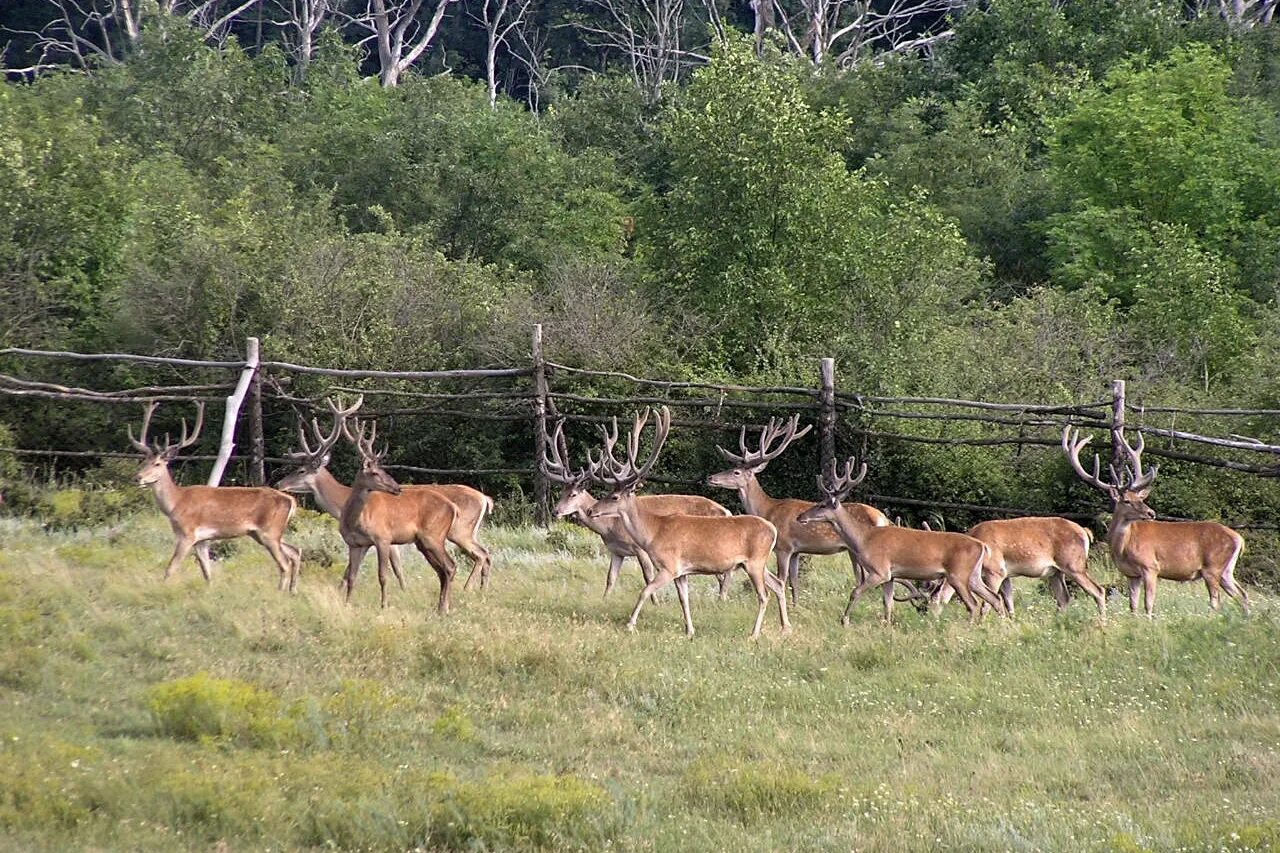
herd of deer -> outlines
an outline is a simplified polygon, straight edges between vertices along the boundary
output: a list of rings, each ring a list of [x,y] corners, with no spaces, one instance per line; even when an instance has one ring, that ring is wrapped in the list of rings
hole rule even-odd
[[[1068,578],[1092,597],[1105,618],[1106,593],[1086,570],[1092,534],[1063,517],[1030,517],[983,522],[963,534],[897,526],[875,507],[844,501],[867,474],[867,463],[832,464],[817,477],[823,502],[770,498],[757,476],[811,427],[798,428],[798,416],[765,424],[756,448],[749,448],[744,427],[737,453],[718,448],[731,467],[706,479],[709,485],[736,491],[747,514],[736,516],[715,501],[692,495],[638,495],[638,489],[655,466],[670,431],[670,412],[664,407],[652,413],[655,433],[647,459],[641,459],[641,439],[651,413],[637,414],[621,450],[617,422],[602,430],[602,445],[587,452],[585,467],[572,467],[562,419],[545,438],[547,476],[565,487],[554,515],[572,519],[599,535],[611,557],[604,593],[612,591],[625,557],[636,557],[646,582],[627,624],[633,630],[643,605],[668,583],[675,584],[688,636],[694,635],[687,583],[693,574],[718,575],[723,599],[731,572],[744,568],[760,604],[751,637],[759,636],[771,592],[776,599],[783,633],[790,631],[785,581],[795,602],[800,554],[849,553],[856,582],[841,620],[844,625],[862,594],[881,588],[886,622],[892,618],[895,584],[934,583],[929,601],[935,610],[954,594],[977,620],[988,606],[1004,616],[1014,614],[1012,577],[1046,578],[1060,609],[1069,603]],[[445,544],[452,543],[474,560],[464,588],[488,585],[491,555],[476,537],[494,501],[466,485],[401,486],[382,467],[375,426],[353,417],[362,401],[345,408],[330,401],[333,423],[327,434],[313,418],[311,442],[299,422],[299,450],[289,455],[299,467],[273,487],[177,486],[168,470],[169,462],[198,439],[204,415],[202,403],[192,433],[183,420],[180,442],[147,443],[147,431],[156,403],[147,405],[140,438],[128,438],[146,456],[136,482],[151,487],[177,538],[166,579],[194,548],[205,581],[211,579],[210,541],[248,535],[261,544],[280,567],[280,590],[295,590],[301,566],[301,552],[282,540],[297,504],[289,492],[311,492],[320,507],[337,518],[350,555],[342,584],[350,601],[361,563],[371,548],[376,551],[382,605],[386,607],[388,569],[405,586],[396,545],[413,544],[440,578],[439,612],[447,614],[456,566]],[[1129,583],[1130,609],[1136,613],[1141,592],[1147,616],[1153,616],[1157,579],[1206,582],[1211,606],[1218,610],[1223,589],[1248,611],[1249,597],[1232,576],[1244,544],[1241,535],[1218,522],[1159,522],[1146,500],[1158,469],[1143,470],[1141,434],[1135,446],[1120,438],[1130,462],[1103,480],[1096,454],[1091,474],[1078,458],[1090,439],[1068,427],[1061,445],[1078,477],[1111,497],[1114,512],[1107,536],[1113,562]],[[343,485],[326,468],[338,438],[346,437],[359,453],[362,466],[350,486]],[[597,501],[590,487],[604,486],[610,493]],[[776,557],[776,576],[766,569],[770,553]]]

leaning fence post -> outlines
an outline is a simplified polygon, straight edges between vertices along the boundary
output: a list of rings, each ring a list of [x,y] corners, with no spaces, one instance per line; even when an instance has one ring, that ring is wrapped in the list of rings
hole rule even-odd
[[[1124,469],[1128,462],[1128,457],[1124,447],[1124,439],[1126,400],[1126,380],[1118,379],[1111,382],[1112,401],[1112,408],[1110,429],[1111,433],[1111,466],[1118,476]]]
[[[547,403],[548,389],[543,347],[542,324],[534,324],[532,336],[532,353],[534,404],[534,438],[535,462],[534,477],[534,522],[541,527],[548,527],[550,519],[550,486],[545,466],[547,426]]]
[[[835,462],[835,438],[836,418],[835,395],[835,358],[822,358],[821,363],[821,384],[819,396],[819,414],[818,421],[820,444],[820,455],[821,471],[826,472]]]
[[[222,434],[218,454],[208,480],[209,486],[219,486],[234,447],[235,432],[240,408],[249,389],[250,382],[256,374],[259,366],[259,340],[255,337],[249,337],[246,342],[246,359],[234,392],[227,400],[224,415]]]
[[[250,385],[250,413],[251,463],[251,480],[253,485],[260,486],[266,485],[265,461],[265,446],[262,397],[262,372],[260,367],[254,371]]]

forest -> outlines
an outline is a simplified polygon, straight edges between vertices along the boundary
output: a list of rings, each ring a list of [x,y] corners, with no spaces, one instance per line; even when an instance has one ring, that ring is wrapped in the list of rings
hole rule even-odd
[[[835,357],[845,391],[1068,404],[1103,397],[1110,379],[1128,378],[1140,403],[1268,409],[1278,399],[1280,343],[1280,51],[1271,2],[1112,0],[916,0],[726,3],[721,0],[369,0],[90,0],[26,0],[1,10],[8,81],[0,93],[0,346],[238,359],[250,334],[276,359],[335,367],[434,369],[525,364],[531,323],[545,324],[548,359],[577,367],[700,381],[813,385],[818,357]],[[880,491],[1062,510],[1069,474],[1057,453],[1010,465],[1007,452],[884,447],[873,470]],[[1273,480],[1169,464],[1162,475],[1161,510],[1193,517],[1270,518],[1280,506]],[[4,436],[21,447],[121,447],[121,422],[4,399]],[[1273,417],[1230,427],[1267,442],[1280,435]],[[456,456],[483,455],[484,436],[449,436]],[[87,381],[83,374],[44,364],[42,378]]]

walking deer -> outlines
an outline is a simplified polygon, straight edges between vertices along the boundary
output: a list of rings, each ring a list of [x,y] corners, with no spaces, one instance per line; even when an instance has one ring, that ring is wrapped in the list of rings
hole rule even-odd
[[[769,496],[759,483],[758,475],[794,441],[808,433],[812,426],[797,431],[799,414],[786,421],[774,418],[762,427],[758,447],[748,449],[745,426],[740,434],[739,453],[735,454],[722,447],[716,448],[733,467],[707,477],[708,485],[737,490],[746,512],[768,520],[779,531],[775,549],[778,578],[786,580],[790,589],[792,602],[796,602],[800,554],[833,554],[848,550],[847,545],[832,525],[823,523],[800,524],[798,516],[815,506],[813,502],[795,499],[776,499]],[[845,508],[861,524],[879,527],[891,525],[889,519],[878,509],[862,503],[852,503]],[[851,553],[855,576],[860,576],[856,560]]]
[[[279,567],[279,589],[295,591],[301,565],[301,555],[298,549],[284,542],[283,538],[297,503],[291,496],[268,487],[178,486],[168,468],[179,453],[197,442],[204,423],[204,404],[198,402],[196,424],[190,434],[183,418],[181,437],[175,446],[166,435],[163,443],[147,443],[150,423],[158,404],[150,401],[146,406],[139,438],[134,438],[131,426],[127,428],[129,442],[146,457],[135,478],[138,485],[152,488],[158,506],[170,521],[176,540],[174,552],[164,571],[164,579],[168,579],[193,549],[205,582],[211,581],[212,571],[209,542],[248,535],[265,548]]]
[[[600,536],[610,556],[610,564],[607,572],[604,595],[608,596],[615,584],[625,558],[634,556],[639,564],[646,584],[653,580],[654,568],[646,552],[628,535],[620,517],[594,518],[588,512],[598,502],[589,489],[593,483],[587,469],[575,469],[568,464],[570,458],[564,434],[564,419],[560,419],[546,442],[548,454],[544,459],[548,478],[564,486],[561,496],[554,509],[556,518],[568,517]],[[685,515],[711,517],[728,517],[731,512],[716,502],[698,495],[639,495],[636,500],[649,512],[660,515]],[[726,598],[731,574],[720,574],[720,598]]]
[[[695,633],[689,606],[688,577],[692,574],[724,575],[739,567],[745,568],[760,603],[751,638],[759,636],[768,601],[768,592],[772,590],[778,601],[780,621],[784,634],[791,630],[782,583],[767,571],[767,559],[775,544],[777,532],[770,522],[754,516],[702,517],[683,515],[662,515],[651,512],[637,499],[636,490],[654,467],[670,431],[670,411],[664,406],[656,412],[653,448],[646,462],[639,462],[640,442],[650,412],[636,415],[628,438],[625,461],[614,456],[618,437],[616,419],[612,431],[604,430],[604,443],[598,459],[588,458],[592,477],[612,488],[611,494],[595,503],[586,513],[593,519],[620,518],[628,535],[646,552],[653,564],[656,576],[643,589],[627,624],[632,631],[645,601],[669,582],[676,585],[688,637]]]
[[[851,457],[839,473],[834,462],[817,479],[825,500],[800,515],[800,523],[832,522],[865,575],[854,587],[840,621],[847,626],[852,609],[864,591],[882,586],[885,622],[891,622],[894,600],[894,580],[925,581],[944,578],[960,597],[974,621],[981,619],[981,609],[975,601],[975,595],[1004,615],[1003,603],[981,583],[980,570],[989,549],[980,541],[964,534],[888,526],[873,526],[847,509],[842,502],[866,476],[867,466],[863,462],[857,476],[853,474],[855,460]]]
[[[1226,526],[1215,522],[1194,521],[1174,522],[1154,520],[1155,512],[1145,502],[1158,472],[1158,465],[1143,471],[1141,459],[1145,441],[1139,432],[1135,448],[1120,432],[1119,440],[1130,462],[1122,472],[1110,465],[1110,483],[1100,478],[1100,460],[1095,454],[1092,474],[1086,471],[1078,457],[1091,440],[1090,435],[1080,439],[1078,428],[1067,427],[1063,432],[1062,447],[1077,477],[1109,496],[1113,505],[1113,515],[1108,531],[1108,542],[1116,568],[1128,579],[1130,610],[1136,613],[1141,590],[1146,615],[1153,618],[1158,578],[1186,582],[1204,579],[1212,609],[1219,610],[1222,589],[1237,600],[1245,611],[1249,610],[1249,594],[1234,581],[1234,569],[1244,545],[1243,536]]]

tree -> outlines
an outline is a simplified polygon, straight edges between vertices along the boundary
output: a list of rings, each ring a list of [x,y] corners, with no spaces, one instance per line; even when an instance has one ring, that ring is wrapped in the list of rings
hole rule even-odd
[[[429,5],[426,0],[367,0],[366,9],[351,18],[352,23],[370,34],[367,38],[375,42],[379,66],[379,79],[384,87],[395,87],[407,71],[424,56],[436,39],[449,5],[458,0],[435,0]]]

